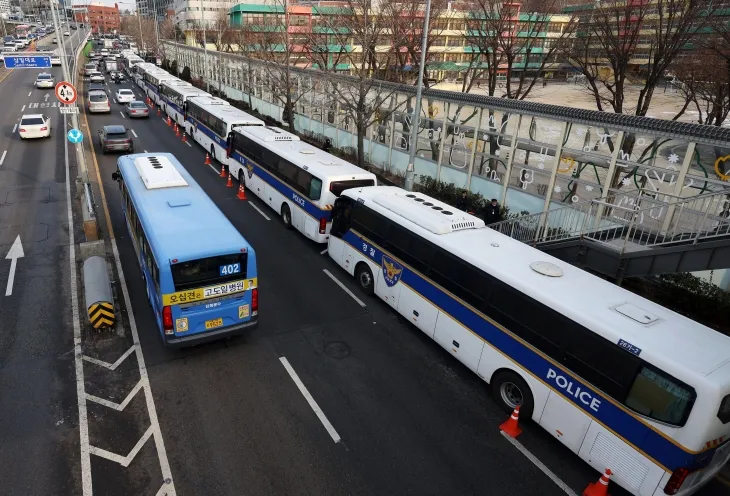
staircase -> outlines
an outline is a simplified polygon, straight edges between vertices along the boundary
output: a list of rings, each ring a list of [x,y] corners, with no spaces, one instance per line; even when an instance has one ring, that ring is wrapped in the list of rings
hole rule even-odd
[[[681,198],[663,194],[659,197],[640,191],[628,202],[616,201],[616,197],[576,204],[540,213],[513,218],[494,224],[489,227],[574,265],[620,280],[625,277],[633,277],[716,269],[730,268],[730,189],[686,198]]]

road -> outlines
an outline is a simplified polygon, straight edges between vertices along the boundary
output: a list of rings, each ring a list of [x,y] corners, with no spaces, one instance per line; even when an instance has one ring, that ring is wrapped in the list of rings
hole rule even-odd
[[[163,349],[146,298],[132,246],[124,225],[117,185],[111,179],[117,157],[97,153],[96,158],[106,198],[112,234],[116,239],[134,316],[165,449],[146,444],[127,467],[92,457],[94,489],[102,494],[156,494],[162,481],[160,455],[168,459],[177,494],[386,495],[463,495],[480,494],[557,495],[566,493],[502,436],[497,427],[506,417],[490,398],[486,385],[449,355],[378,300],[364,298],[364,308],[326,275],[326,269],[357,296],[355,285],[321,252],[323,248],[284,228],[276,214],[250,195],[248,202],[235,199],[236,188],[228,188],[218,175],[219,165],[205,166],[205,153],[196,143],[183,143],[160,117],[134,121],[123,116],[121,105],[113,104],[110,115],[90,115],[88,121],[90,135],[106,124],[124,124],[134,136],[136,152],[173,152],[259,254],[260,327],[244,338],[175,351]],[[527,423],[519,440],[577,495],[599,475],[542,430]],[[98,442],[114,441],[126,455],[149,425],[149,406],[135,396],[136,408],[119,421],[119,431],[105,430]],[[334,435],[324,428],[284,366],[282,358],[290,365],[336,431]],[[110,364],[134,343],[129,333],[106,340],[99,351]],[[140,378],[131,365],[116,378],[102,375],[90,387],[101,388],[103,381],[118,381],[120,401]],[[718,481],[700,493],[704,496],[726,494],[728,488]],[[131,88],[142,98],[140,89],[128,81],[108,89]],[[86,343],[85,351],[93,354],[93,345]],[[612,495],[626,494],[614,486]]]
[[[0,100],[4,109],[0,116],[0,262],[0,413],[0,471],[4,494],[31,495],[74,494],[79,473],[77,412],[73,374],[73,337],[70,308],[69,227],[67,215],[66,175],[63,142],[63,124],[52,89],[37,90],[32,84],[40,70],[18,69],[6,73],[0,85]],[[52,117],[52,135],[50,139],[22,142],[15,130],[23,113],[44,113]],[[19,236],[24,257],[15,259],[15,271],[6,256]],[[51,70],[60,81],[60,66]],[[78,43],[79,33],[67,42]],[[52,40],[48,37],[41,43],[49,45]]]

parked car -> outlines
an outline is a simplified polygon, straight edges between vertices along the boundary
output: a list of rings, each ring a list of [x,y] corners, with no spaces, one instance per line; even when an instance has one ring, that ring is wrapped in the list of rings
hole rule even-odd
[[[46,138],[51,136],[51,121],[49,117],[41,114],[27,114],[22,116],[18,129],[19,135],[21,139],[38,138]]]
[[[122,104],[131,102],[135,100],[135,96],[132,90],[128,89],[120,89],[116,91],[115,97],[118,103]]]
[[[149,108],[144,102],[140,101],[131,101],[125,106],[125,111],[128,117],[133,118],[149,118]]]
[[[88,109],[89,113],[111,113],[111,108],[108,96],[105,91],[94,90],[96,91],[90,91],[87,98],[88,104]]]
[[[108,125],[99,130],[98,133],[102,153],[104,154],[110,151],[120,151],[133,153],[133,141],[126,128],[119,125]]]
[[[56,83],[55,84],[55,79],[53,75],[49,73],[40,73],[37,77],[34,85],[38,88],[54,88]]]
[[[103,74],[97,70],[95,70],[90,74],[89,78],[91,82],[100,82],[104,83],[105,79]]]

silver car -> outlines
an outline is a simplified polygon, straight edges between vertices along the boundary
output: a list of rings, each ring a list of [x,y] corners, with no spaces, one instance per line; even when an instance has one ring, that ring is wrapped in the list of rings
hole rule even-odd
[[[55,80],[52,74],[48,73],[42,73],[37,76],[35,83],[36,88],[55,88]]]
[[[97,64],[93,63],[88,63],[84,66],[85,76],[88,77],[92,74],[90,73],[96,72],[98,71]]]
[[[108,96],[104,91],[94,90],[89,92],[87,99],[88,103],[88,109],[89,113],[111,113],[111,108]]]

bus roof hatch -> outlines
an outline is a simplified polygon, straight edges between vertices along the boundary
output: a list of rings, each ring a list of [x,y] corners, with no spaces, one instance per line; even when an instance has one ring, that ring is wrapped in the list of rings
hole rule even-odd
[[[160,156],[141,156],[134,160],[135,167],[139,173],[141,178],[147,189],[158,189],[172,187],[188,186],[188,184],[171,162],[166,157]]]

